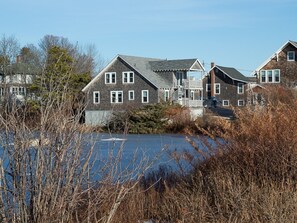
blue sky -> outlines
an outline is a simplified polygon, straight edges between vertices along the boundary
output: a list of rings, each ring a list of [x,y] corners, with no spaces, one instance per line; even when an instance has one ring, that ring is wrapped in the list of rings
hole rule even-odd
[[[104,60],[111,60],[118,54],[173,59],[198,58],[209,70],[209,65],[213,60],[217,65],[234,67],[247,76],[260,65],[288,40],[297,40],[297,0],[144,0],[14,0],[2,0],[0,18],[0,34],[13,35],[19,40],[22,46],[31,43],[36,44],[47,34],[66,37],[72,42],[77,42],[82,46],[93,43]]]

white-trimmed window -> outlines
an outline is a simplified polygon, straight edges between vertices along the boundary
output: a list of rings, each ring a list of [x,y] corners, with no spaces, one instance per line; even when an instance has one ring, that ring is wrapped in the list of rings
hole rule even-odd
[[[25,95],[25,88],[23,87],[11,87],[11,93],[14,95]]]
[[[111,103],[123,103],[123,91],[111,91],[110,95],[111,97]]]
[[[196,91],[192,90],[190,92],[190,100],[194,100],[195,96],[195,92]]]
[[[272,70],[261,70],[260,73],[260,82],[263,83],[280,83],[280,71],[279,69],[276,69]]]
[[[238,100],[238,106],[244,106],[244,100]]]
[[[206,89],[205,87],[206,91],[206,92],[210,92],[211,90],[211,84],[206,84]]]
[[[225,106],[229,106],[229,100],[222,100],[222,105]]]
[[[132,71],[126,71],[128,72],[123,72],[122,75],[122,79],[123,83],[134,83],[134,72]]]
[[[242,83],[238,83],[237,86],[237,93],[239,94],[243,94],[244,92],[244,84]]]
[[[275,83],[279,83],[280,81],[280,70],[274,70],[274,81]]]
[[[147,90],[142,90],[142,103],[148,103],[149,101],[149,91]]]
[[[128,93],[128,100],[134,100],[134,90],[129,90]]]
[[[215,83],[215,94],[218,95],[220,94],[220,83]]]
[[[94,91],[93,94],[93,103],[95,104],[99,104],[100,102],[100,92],[98,91]]]
[[[288,51],[287,54],[287,61],[295,61],[295,51]]]
[[[164,90],[164,101],[169,101],[170,95],[170,91],[168,90]]]
[[[265,83],[266,81],[266,71],[265,70],[261,70],[260,73],[260,79],[262,83]]]
[[[116,72],[106,72],[105,75],[105,84],[116,84]]]

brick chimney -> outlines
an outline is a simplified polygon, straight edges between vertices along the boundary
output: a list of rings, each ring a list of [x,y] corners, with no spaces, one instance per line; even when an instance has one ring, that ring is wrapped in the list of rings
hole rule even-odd
[[[215,65],[215,63],[213,62],[211,62],[211,70],[210,74],[211,82],[211,96],[212,98],[215,97],[215,70],[213,69]]]

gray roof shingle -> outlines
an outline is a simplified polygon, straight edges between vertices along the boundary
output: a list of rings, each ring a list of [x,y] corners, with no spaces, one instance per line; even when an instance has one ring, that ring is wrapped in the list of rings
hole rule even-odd
[[[152,70],[156,72],[161,71],[185,71],[190,70],[190,69],[197,60],[198,59],[182,59],[180,60],[170,60],[152,61],[150,62],[152,69]]]
[[[189,70],[195,66],[194,69],[200,69],[202,68],[194,63],[198,60],[197,59],[193,59],[171,60],[165,60],[153,58],[140,57],[123,55],[119,55],[119,57],[140,73],[143,76],[158,88],[167,88],[172,87],[172,82],[165,78],[160,74],[157,72],[166,71],[185,71]]]
[[[216,65],[219,69],[225,73],[233,79],[245,82],[251,82],[251,79],[247,77],[242,74],[237,70],[235,68],[229,67],[225,67]]]
[[[144,77],[154,85],[159,88],[167,88],[171,86],[171,83],[164,78],[163,79],[161,75],[159,75],[152,70],[149,62],[152,61],[157,61],[161,59],[151,58],[150,58],[131,56],[124,55],[120,55],[118,56],[136,70]]]

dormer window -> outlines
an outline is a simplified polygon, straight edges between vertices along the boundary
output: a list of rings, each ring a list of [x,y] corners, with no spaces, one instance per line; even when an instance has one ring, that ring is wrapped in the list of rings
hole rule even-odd
[[[287,54],[287,61],[295,61],[295,51],[288,51]]]

